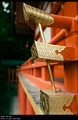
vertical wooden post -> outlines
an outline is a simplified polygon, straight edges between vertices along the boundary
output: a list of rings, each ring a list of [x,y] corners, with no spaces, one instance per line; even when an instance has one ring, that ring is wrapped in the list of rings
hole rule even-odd
[[[76,93],[78,93],[78,62],[76,61],[74,62],[69,62],[64,64],[64,86],[66,90]]]
[[[25,74],[27,74],[27,69],[25,69]]]
[[[18,83],[18,79],[17,70],[15,70],[16,74],[15,83],[17,84]]]
[[[27,74],[29,75],[30,74],[30,70],[28,68],[27,70]]]
[[[35,113],[31,105],[29,100],[28,99],[26,95],[26,115],[35,115]]]
[[[78,93],[78,60],[76,61],[72,61],[65,63],[64,64],[64,83],[65,89],[75,93]],[[75,54],[75,59],[78,59],[78,32],[74,31],[75,26],[76,27],[78,26],[76,25],[75,25],[77,21],[73,21],[73,24],[74,28],[72,28],[73,32],[72,31],[70,35],[69,33],[69,35],[65,40],[65,42],[66,46],[70,47],[74,47],[75,49],[74,56]]]
[[[12,69],[12,85],[14,81],[14,69]]]
[[[20,94],[19,92],[20,95],[19,100],[19,104],[20,108],[19,106],[20,112],[19,110],[20,114],[21,115],[25,115],[26,111],[26,106],[25,108],[26,104],[26,97],[25,99],[26,95],[20,82]]]
[[[55,28],[51,27],[51,40],[55,35]]]
[[[34,77],[41,77],[41,68],[34,68]]]
[[[18,83],[18,74],[17,76],[17,85]]]
[[[21,85],[19,78],[18,81],[18,97],[19,107],[20,105],[20,83]]]
[[[30,75],[34,76],[33,75],[33,69],[30,69]]]
[[[47,66],[43,67],[41,69],[42,80],[46,81],[50,81],[50,79]],[[54,68],[55,67],[51,66],[51,71],[54,79]]]
[[[20,83],[18,78],[18,80],[18,103],[19,101],[19,85]]]

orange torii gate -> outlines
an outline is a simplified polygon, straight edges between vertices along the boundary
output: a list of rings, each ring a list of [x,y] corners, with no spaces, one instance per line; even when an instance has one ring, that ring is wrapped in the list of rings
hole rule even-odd
[[[8,68],[8,84],[18,84],[18,79],[17,70],[15,69]]]
[[[33,59],[32,60],[32,57],[21,66],[19,70],[21,75],[25,77],[27,79],[32,83],[36,85],[41,91],[40,95],[41,97],[41,108],[44,114],[78,114],[78,41],[78,16],[77,16],[74,18],[62,16],[51,14],[54,20],[54,22],[52,25],[48,25],[48,27],[58,28],[62,28],[64,30],[62,30],[47,43],[53,45],[50,47],[57,46],[56,43],[58,43],[63,40],[65,40],[65,45],[63,50],[59,51],[58,50],[58,49],[55,50],[56,56],[59,54],[61,55],[63,59],[61,60],[62,59],[57,60],[54,56],[52,59],[48,59],[51,60],[50,67],[51,65],[51,71],[53,75],[54,73],[54,66],[57,65],[64,65],[64,84],[56,82],[56,81],[54,82],[55,86],[56,89],[60,89],[62,90],[58,93],[53,93],[49,94],[50,90],[52,87],[50,81],[50,79],[46,63],[41,62],[43,58],[38,55],[35,56],[35,52],[33,56],[34,60],[34,63],[32,64]],[[20,109],[20,114],[41,114],[39,113],[41,112],[37,111],[36,107],[34,108],[35,104],[33,107],[32,103],[33,103],[29,96],[27,89],[25,89],[25,86],[19,74],[18,73],[19,79],[19,85],[18,90]],[[55,102],[48,103],[50,102],[46,99],[51,99]],[[24,108],[26,107],[25,104],[26,104],[30,105],[29,109],[27,108]],[[37,47],[35,47],[34,51],[37,49],[38,54],[39,54]],[[44,101],[48,101],[49,102],[45,104]],[[56,108],[55,109],[54,106],[55,104],[57,104]],[[36,59],[40,60],[40,62],[36,61]],[[61,109],[57,106],[61,105]],[[49,105],[50,103],[52,108],[51,109]],[[28,109],[29,112],[27,113],[26,109]],[[46,56],[44,56],[44,59],[46,59]],[[62,46],[58,47],[61,49]],[[27,99],[29,103],[24,103],[27,102]],[[44,109],[45,106],[43,105],[46,105],[46,108]],[[34,43],[36,44],[35,46],[37,46],[36,42]],[[43,100],[43,95],[45,96]],[[22,91],[21,93],[20,95],[20,91]],[[52,110],[54,108],[54,110],[53,112]],[[67,100],[68,102],[64,101]],[[58,97],[58,98],[56,97],[57,95]],[[58,108],[58,112],[57,109],[57,107]],[[21,98],[22,95],[22,100]],[[47,90],[48,88],[48,92]],[[46,93],[46,97],[45,95]],[[26,102],[25,100],[26,98]],[[50,112],[49,110],[50,108]],[[54,76],[53,77],[54,79]],[[65,94],[62,94],[63,93]],[[54,98],[51,98],[52,97]],[[59,102],[56,102],[57,101]],[[31,102],[31,105],[30,104]],[[47,107],[48,106],[48,109]]]

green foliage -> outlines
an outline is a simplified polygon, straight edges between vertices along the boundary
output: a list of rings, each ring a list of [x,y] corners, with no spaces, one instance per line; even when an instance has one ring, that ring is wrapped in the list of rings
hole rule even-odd
[[[25,36],[25,39],[23,36],[19,35],[13,34],[13,28],[11,26],[11,20],[10,15],[11,17],[10,13],[7,13],[3,11],[2,1],[1,3],[0,1],[0,98],[2,94],[3,94],[6,89],[6,84],[8,81],[8,65],[7,67],[2,65],[1,64],[3,59],[16,60],[26,60],[30,58],[31,57],[30,50],[29,48],[26,48],[26,41],[30,42],[29,43],[29,46],[31,46],[31,43],[32,39],[28,37]],[[7,9],[10,9],[10,3],[8,7]]]
[[[1,1],[0,4],[0,98],[1,96],[4,92],[5,92],[7,87],[6,88],[6,84],[8,81],[8,66],[4,66],[1,64],[3,59],[16,60],[26,60],[30,58],[31,57],[30,48],[30,47],[32,43],[32,38],[29,36],[25,36],[13,34],[11,24],[11,20],[10,15],[11,17],[10,13],[7,13],[3,11],[3,7]],[[26,48],[26,42],[27,40],[29,44],[29,48]],[[8,7],[7,9],[10,9],[10,3]]]
[[[3,11],[3,7],[0,1],[0,42],[3,41],[13,41],[14,40],[12,35],[12,31],[11,33],[12,30],[11,29],[10,19],[8,15],[8,14]]]
[[[3,7],[0,1],[0,59],[15,59],[26,60],[30,58],[31,56],[30,49],[28,48],[26,48],[26,41],[30,42],[29,43],[29,46],[31,46],[32,42],[31,43],[32,39],[31,40],[30,36],[24,38],[20,35],[13,34],[12,31],[13,31],[11,25],[11,20],[10,15],[11,17],[10,13],[7,13],[3,11]],[[10,3],[8,7],[7,9],[10,9]]]

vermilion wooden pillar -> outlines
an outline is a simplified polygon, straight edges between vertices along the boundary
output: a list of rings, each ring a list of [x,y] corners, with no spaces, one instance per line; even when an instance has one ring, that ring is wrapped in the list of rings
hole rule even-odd
[[[76,61],[74,62],[69,62],[64,64],[64,85],[66,90],[76,93],[78,93],[78,62]]]
[[[33,75],[33,69],[30,69],[30,75],[34,76]]]
[[[34,68],[34,77],[41,77],[41,68]]]
[[[18,103],[19,101],[19,86],[20,82],[19,84],[19,78],[18,81]]]
[[[64,85],[66,90],[76,93],[78,93],[78,22],[76,21],[78,18],[77,16],[75,19],[76,20],[73,20],[71,29],[68,31],[67,30],[67,35],[68,35],[66,39],[65,38],[65,43],[67,47],[72,47],[76,50],[74,52],[75,58],[75,60],[71,62],[72,61],[64,63]]]
[[[12,69],[12,85],[14,81],[14,69]]]
[[[21,84],[19,78],[18,81],[18,96],[19,108],[20,106],[20,88]]]
[[[26,106],[25,108],[26,104],[26,95],[20,82],[20,89],[19,87],[20,91],[19,96],[20,94],[19,101],[19,111],[20,115],[25,115],[26,113]]]
[[[30,70],[28,68],[27,70],[27,74],[29,75],[30,74]]]
[[[22,115],[35,115],[35,113],[30,103],[30,102],[27,97],[26,93],[25,93],[21,84],[20,80],[19,79],[18,86],[18,94],[19,108],[19,114]]]
[[[26,115],[35,115],[35,113],[31,105],[29,100],[28,99],[26,95]]]
[[[41,72],[42,80],[49,81],[50,81],[50,79],[48,69],[46,65],[45,67],[43,67],[41,68]],[[54,78],[54,66],[51,66],[51,70],[53,78]]]

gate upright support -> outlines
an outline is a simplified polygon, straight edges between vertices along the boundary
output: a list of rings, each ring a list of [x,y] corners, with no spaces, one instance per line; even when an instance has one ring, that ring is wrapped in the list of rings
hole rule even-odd
[[[69,61],[71,62],[64,63],[64,85],[66,90],[73,92],[77,94],[78,92],[78,16],[74,19],[73,19],[71,27],[68,31],[67,29],[66,36],[68,36],[65,40],[66,42],[65,43],[67,47],[70,46],[68,47],[73,47],[75,50],[74,54],[75,56],[75,60],[73,61]]]

